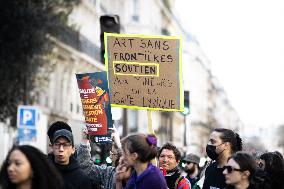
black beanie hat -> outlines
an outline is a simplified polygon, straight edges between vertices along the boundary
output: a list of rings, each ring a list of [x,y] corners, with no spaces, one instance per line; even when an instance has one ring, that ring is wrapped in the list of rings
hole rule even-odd
[[[53,123],[52,123],[49,128],[47,134],[51,143],[53,142],[53,137],[55,132],[62,129],[65,129],[71,132],[72,134],[72,130],[71,127],[65,122],[61,121],[57,121]]]

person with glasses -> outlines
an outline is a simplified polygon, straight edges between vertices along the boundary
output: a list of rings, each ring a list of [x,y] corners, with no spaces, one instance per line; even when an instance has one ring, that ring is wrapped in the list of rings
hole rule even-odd
[[[199,180],[199,171],[200,169],[199,165],[200,161],[200,157],[192,153],[189,154],[184,157],[183,162],[185,165],[184,170],[187,174],[186,177],[190,182],[192,186]]]
[[[202,187],[204,189],[212,189],[210,188],[219,189],[223,189],[225,186],[225,178],[222,172],[223,172],[223,168],[226,164],[229,157],[236,152],[242,150],[242,140],[238,134],[233,131],[229,129],[221,128],[217,128],[213,130],[213,131],[210,135],[209,140],[206,147],[206,152],[209,158],[212,160],[209,165],[206,169],[205,171],[205,175],[203,184],[199,183]]]
[[[90,189],[95,187],[96,186],[92,186],[91,181],[87,175],[81,169],[76,159],[73,155],[75,151],[73,136],[72,132],[69,131],[71,130],[64,129],[60,129],[54,131],[51,136],[51,142],[50,146],[52,150],[52,152],[53,153],[49,154],[49,157],[61,174],[64,180],[64,183],[67,189],[76,189]]]
[[[227,164],[222,168],[224,169],[223,174],[224,174],[227,186],[226,189],[232,189],[230,188],[239,189],[250,189],[254,188],[250,182],[253,177],[256,170],[256,164],[255,160],[252,155],[249,154],[245,152],[237,152],[229,158]]]

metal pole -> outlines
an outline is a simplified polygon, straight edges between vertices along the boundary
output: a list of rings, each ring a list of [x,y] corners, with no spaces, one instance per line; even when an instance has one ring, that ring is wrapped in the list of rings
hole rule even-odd
[[[128,132],[128,122],[127,118],[128,118],[127,114],[127,110],[125,107],[123,110],[123,131],[122,135],[125,136],[127,136]]]
[[[186,119],[186,115],[184,115],[184,145],[186,148],[187,144],[187,140],[186,142],[187,135],[186,134],[187,128]]]

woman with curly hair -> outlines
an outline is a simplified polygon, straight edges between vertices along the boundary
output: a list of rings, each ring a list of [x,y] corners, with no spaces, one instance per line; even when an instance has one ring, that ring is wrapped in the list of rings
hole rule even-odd
[[[51,189],[63,189],[63,181],[60,175],[52,164],[51,164],[46,155],[36,148],[28,145],[21,145],[19,146],[14,146],[8,154],[6,159],[3,164],[0,173],[0,188],[5,189]]]

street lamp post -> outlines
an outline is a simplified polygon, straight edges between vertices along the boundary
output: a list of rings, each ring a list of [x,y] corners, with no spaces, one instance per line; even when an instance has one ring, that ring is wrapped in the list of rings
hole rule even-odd
[[[184,117],[184,133],[183,138],[184,138],[183,142],[184,146],[187,146],[187,141],[186,143],[187,135],[187,129],[186,116],[190,113],[189,104],[189,91],[184,91],[184,111],[182,113]]]

